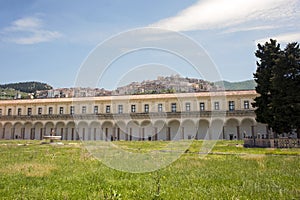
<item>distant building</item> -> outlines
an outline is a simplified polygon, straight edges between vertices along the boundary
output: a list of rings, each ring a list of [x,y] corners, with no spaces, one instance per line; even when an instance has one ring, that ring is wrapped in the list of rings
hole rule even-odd
[[[0,139],[14,139],[18,138],[27,139],[42,139],[43,135],[48,135],[53,131],[64,140],[168,140],[195,139],[214,139],[239,140],[245,137],[255,137],[257,134],[267,136],[267,125],[255,122],[255,112],[251,105],[253,99],[257,96],[256,91],[250,91],[202,92],[197,93],[163,94],[87,97],[71,98],[56,98],[36,99],[14,100],[0,100]],[[78,94],[87,96],[92,94],[87,90],[78,89]],[[53,97],[56,94],[61,94],[51,90],[48,94]],[[69,90],[63,90],[63,94],[67,94]],[[100,90],[98,94],[103,94],[106,92]],[[76,92],[70,95],[76,96]]]

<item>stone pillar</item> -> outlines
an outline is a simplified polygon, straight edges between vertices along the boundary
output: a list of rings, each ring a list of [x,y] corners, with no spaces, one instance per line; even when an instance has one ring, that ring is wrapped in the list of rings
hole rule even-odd
[[[35,128],[31,128],[30,137],[31,140],[34,140],[35,138]]]
[[[42,128],[41,127],[39,131],[40,139],[41,141],[43,139],[44,129]]]
[[[117,131],[117,140],[120,140],[120,128],[118,126]]]
[[[130,128],[129,133],[129,140],[132,141],[132,128]]]
[[[251,126],[251,135],[253,139],[254,137],[254,126]]]
[[[64,134],[64,128],[61,128],[60,132],[61,140],[63,140]]]
[[[74,134],[75,130],[74,132],[75,128],[72,128],[71,131],[71,140],[74,140]]]
[[[94,128],[93,135],[93,139],[96,140],[97,140],[97,128]]]
[[[113,134],[112,132],[112,140],[113,142],[116,138],[116,127],[113,127],[112,130]]]
[[[181,127],[181,135],[183,141],[184,139],[184,127]]]
[[[237,128],[237,140],[240,140],[240,126],[235,127]]]
[[[14,141],[15,137],[15,128],[12,128],[11,131],[11,137]]]
[[[21,128],[21,137],[24,141],[25,137],[25,128]]]
[[[5,128],[3,128],[2,139],[6,138],[5,137]]]
[[[68,140],[68,128],[65,128],[65,137],[61,139]]]
[[[105,141],[108,141],[108,128],[105,128],[104,132],[104,136],[105,138],[104,137]]]
[[[222,131],[222,135],[224,141],[225,139],[225,126],[223,126]]]
[[[129,132],[128,134],[128,127],[126,127],[125,140],[126,141],[128,141],[129,137],[128,136]]]
[[[171,140],[170,135],[171,137],[171,128],[169,127],[167,127],[166,138],[167,141]]]
[[[92,130],[89,126],[88,131],[88,140],[92,140],[92,135],[91,137],[92,133]]]
[[[158,140],[158,133],[157,132],[158,128],[156,127],[154,127],[154,140]]]
[[[85,138],[85,134],[86,130],[85,128],[82,128],[82,137],[81,138],[84,142]],[[80,129],[79,128],[79,130],[80,130]]]
[[[140,133],[142,133],[141,138],[144,142],[145,138],[145,128],[144,127],[142,128],[141,129],[142,132]]]
[[[81,139],[79,137],[79,128],[76,128],[75,133],[76,137],[76,141],[77,140]]]

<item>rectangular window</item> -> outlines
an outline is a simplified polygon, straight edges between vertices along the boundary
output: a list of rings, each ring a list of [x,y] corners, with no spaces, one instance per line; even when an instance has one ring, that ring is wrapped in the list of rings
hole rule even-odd
[[[249,109],[249,101],[247,100],[245,101],[244,102],[244,109]]]
[[[147,113],[149,112],[149,104],[145,104],[144,107],[144,112]]]
[[[11,116],[12,114],[12,109],[10,107],[8,110],[8,116]]]
[[[176,112],[176,103],[172,103],[171,106],[171,112]]]
[[[163,105],[162,104],[158,104],[158,112],[162,112],[163,110]]]
[[[131,105],[131,112],[134,113],[136,112],[136,105]]]
[[[17,114],[19,117],[22,113],[22,109],[20,108],[18,108]]]
[[[200,102],[200,111],[204,111],[205,109],[205,103],[204,102]]]
[[[189,112],[191,108],[191,104],[190,103],[186,103],[185,105],[187,113],[188,112]]]
[[[111,110],[109,105],[107,105],[106,108],[106,113],[110,113],[111,111],[109,110]]]
[[[235,110],[235,106],[234,101],[229,101],[229,111],[231,111]]]
[[[42,108],[40,106],[38,109],[38,115],[41,115],[42,113]]]
[[[94,106],[94,114],[98,114],[98,106]]]
[[[53,114],[53,107],[49,107],[48,110],[48,114],[51,115]]]
[[[72,116],[75,112],[75,110],[74,106],[70,106],[70,113]]]
[[[63,114],[64,113],[64,109],[65,108],[61,107],[59,109],[59,114]]]
[[[32,115],[32,108],[28,108],[27,110],[27,114],[28,116]]]
[[[219,102],[214,102],[214,110],[219,110],[220,109],[219,104]]]
[[[86,114],[86,106],[82,106],[82,114]]]
[[[118,112],[119,114],[123,113],[123,105],[118,105]]]

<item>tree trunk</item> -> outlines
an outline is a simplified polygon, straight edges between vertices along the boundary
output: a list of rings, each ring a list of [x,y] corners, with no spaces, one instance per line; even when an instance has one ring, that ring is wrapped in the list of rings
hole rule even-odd
[[[300,128],[297,128],[297,138],[300,139]]]

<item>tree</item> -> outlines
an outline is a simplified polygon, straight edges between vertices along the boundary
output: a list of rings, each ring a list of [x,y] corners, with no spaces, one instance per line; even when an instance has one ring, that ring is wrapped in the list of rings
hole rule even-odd
[[[269,127],[273,127],[273,120],[271,104],[272,96],[272,86],[271,82],[275,65],[280,55],[280,46],[276,40],[271,39],[270,42],[266,42],[264,45],[258,44],[258,49],[255,54],[259,61],[257,61],[257,69],[255,74],[254,72],[254,79],[257,83],[256,92],[260,95],[253,100],[256,101],[252,104],[256,109],[255,111],[256,115],[256,119],[258,122],[265,123],[269,125]]]
[[[299,66],[300,56],[300,51],[298,43],[291,43],[282,51],[276,41],[271,39],[270,42],[267,42],[263,45],[258,44],[258,49],[255,54],[259,60],[257,63],[257,69],[254,77],[257,84],[256,90],[259,96],[254,99],[253,107],[256,107],[255,114],[256,112],[256,121],[268,124],[273,129],[275,133],[290,133],[297,129],[297,137],[300,138],[300,103],[300,70]]]
[[[295,43],[289,43],[286,47],[282,53],[274,71],[274,77],[272,81],[272,85],[274,93],[272,103],[273,101],[273,108],[274,121],[277,122],[276,126],[280,125],[280,127],[275,127],[277,132],[284,132],[289,133],[295,130],[297,131],[297,137],[300,138],[300,53],[299,44]]]

